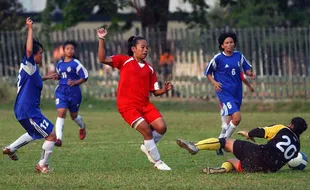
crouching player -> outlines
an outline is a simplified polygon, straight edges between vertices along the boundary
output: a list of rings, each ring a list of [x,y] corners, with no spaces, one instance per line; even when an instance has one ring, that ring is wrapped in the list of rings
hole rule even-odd
[[[239,172],[245,171],[248,172],[275,172],[281,169],[288,161],[297,156],[300,149],[300,142],[299,137],[307,128],[307,122],[302,118],[297,117],[293,118],[288,126],[279,124],[261,128],[255,128],[248,132],[243,131],[237,133],[255,142],[254,137],[263,138],[269,140],[266,144],[260,145],[252,143],[247,141],[222,138],[211,138],[200,141],[195,144],[179,139],[177,140],[177,144],[182,148],[188,150],[190,154],[195,154],[200,150],[216,150],[223,148],[234,154],[237,158],[230,159],[223,163],[221,167],[217,168],[210,168],[212,167],[203,168],[203,172],[208,174],[225,173],[235,170]]]
[[[19,160],[16,154],[16,150],[34,140],[45,138],[42,148],[42,154],[40,159],[35,168],[37,173],[47,173],[51,171],[48,165],[48,161],[53,149],[55,143],[56,137],[52,131],[54,126],[41,112],[40,107],[40,98],[43,85],[43,80],[52,79],[57,79],[57,74],[41,77],[37,66],[41,65],[42,61],[43,47],[39,42],[33,39],[32,34],[33,32],[32,27],[33,21],[29,18],[26,19],[26,24],[28,28],[28,33],[25,50],[25,56],[20,66],[17,85],[17,95],[14,108],[14,112],[17,119],[22,126],[27,132],[19,137],[17,140],[3,149],[3,154],[7,154],[11,160]]]

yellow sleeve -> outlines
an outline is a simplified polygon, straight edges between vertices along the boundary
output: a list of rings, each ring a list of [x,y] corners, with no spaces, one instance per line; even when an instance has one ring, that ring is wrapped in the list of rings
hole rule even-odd
[[[287,128],[287,126],[279,124],[280,125],[275,125],[262,128],[265,130],[265,137],[263,138],[270,140],[274,138],[275,136],[281,129],[286,128]]]

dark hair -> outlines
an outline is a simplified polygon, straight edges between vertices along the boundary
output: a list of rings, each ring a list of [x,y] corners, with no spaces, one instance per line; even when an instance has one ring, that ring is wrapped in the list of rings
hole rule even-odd
[[[303,133],[306,129],[307,131],[307,124],[305,120],[303,118],[299,117],[295,117],[291,120],[291,124],[295,125],[294,126],[292,129],[295,133],[299,135]]]
[[[222,52],[224,49],[220,46],[222,46],[226,38],[231,37],[233,40],[235,44],[236,47],[237,41],[237,37],[235,33],[233,32],[225,32],[221,33],[221,34],[218,39],[219,47],[219,48]]]
[[[34,38],[33,41],[33,45],[32,52],[34,56],[41,48],[43,51],[43,46],[39,41],[38,39]],[[27,40],[24,47],[24,51],[26,51]]]
[[[144,40],[146,39],[140,36],[131,36],[130,38],[129,36],[128,43],[128,54],[129,56],[133,56],[133,51],[131,49],[132,46],[136,46],[136,45],[139,39],[140,40]]]
[[[76,49],[77,47],[77,43],[73,40],[69,40],[65,41],[63,45],[63,49],[65,49],[65,46],[70,44],[71,45]]]
[[[73,40],[68,40],[64,42],[63,45],[63,50],[65,50],[65,47],[68,45],[72,45],[74,48],[75,50],[77,47],[77,43]],[[72,58],[75,59],[80,59],[74,54]]]

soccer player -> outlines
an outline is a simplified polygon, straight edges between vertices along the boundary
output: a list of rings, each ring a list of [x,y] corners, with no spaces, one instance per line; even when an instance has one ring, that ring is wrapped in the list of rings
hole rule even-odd
[[[218,138],[222,138],[225,137],[227,126],[230,122],[231,121],[231,117],[227,115],[223,115],[224,111],[221,103],[220,101],[219,104],[221,109],[220,114],[221,112],[221,119],[222,123],[221,126],[221,130],[220,134]],[[252,87],[248,81],[244,76],[244,73],[242,72],[240,72],[240,76],[243,83],[249,88],[251,92],[254,92],[254,88]],[[223,156],[224,154],[222,150],[223,149],[220,149],[216,151],[216,154],[219,156]]]
[[[42,81],[49,79],[53,79],[56,80],[58,76],[55,73],[51,75],[41,77],[38,66],[42,64],[43,47],[37,40],[33,39],[33,22],[29,16],[26,20],[26,24],[28,29],[27,39],[25,49],[25,55],[20,66],[17,84],[17,95],[14,108],[14,112],[17,119],[22,126],[27,132],[19,137],[17,140],[3,149],[3,154],[7,154],[12,160],[18,160],[16,150],[34,140],[45,138],[42,148],[42,154],[41,158],[36,166],[36,172],[47,173],[51,171],[48,165],[48,161],[53,149],[55,141],[55,135],[53,131],[54,125],[41,113],[40,106],[40,98],[43,85]]]
[[[151,65],[146,62],[145,59],[148,53],[148,43],[143,37],[137,36],[133,36],[128,39],[128,55],[105,56],[104,40],[107,33],[106,29],[101,28],[96,31],[99,37],[98,57],[100,62],[111,66],[120,70],[120,78],[118,86],[117,103],[118,111],[126,122],[133,128],[140,132],[144,138],[144,144],[142,144],[140,148],[147,156],[150,162],[154,164],[154,168],[161,170],[172,170],[162,161],[156,145],[161,139],[167,130],[166,123],[161,114],[149,100],[149,93],[151,92],[156,96],[166,93],[173,88],[172,84],[168,81],[165,81],[164,89],[160,89],[157,80],[156,73]]]
[[[208,65],[205,71],[205,74],[210,82],[212,83],[215,88],[217,96],[222,106],[223,111],[222,116],[230,116],[231,120],[228,124],[224,126],[223,131],[225,131],[224,137],[230,137],[241,120],[240,108],[242,103],[242,80],[240,74],[242,71],[253,80],[255,78],[255,74],[251,70],[252,66],[250,64],[245,58],[242,53],[238,51],[234,51],[235,46],[237,43],[237,38],[235,33],[222,33],[218,39],[219,44],[219,48],[222,52],[214,56]]]
[[[300,149],[300,136],[307,128],[307,123],[302,117],[295,117],[291,119],[290,125],[286,126],[281,124],[273,125],[266,127],[253,129],[249,132],[243,131],[237,133],[255,142],[255,137],[262,138],[269,140],[266,144],[259,145],[247,141],[224,138],[211,138],[200,141],[196,144],[180,139],[177,140],[177,144],[182,148],[188,150],[190,154],[195,154],[200,150],[216,150],[223,148],[234,154],[236,158],[227,160],[220,168],[204,168],[202,172],[210,174],[221,173],[226,173],[234,170],[240,172],[244,171],[251,172],[275,172],[281,169],[288,161],[297,156]]]
[[[63,131],[64,125],[64,120],[66,116],[67,108],[70,112],[71,119],[74,120],[79,127],[79,136],[80,140],[85,139],[86,135],[85,123],[83,122],[82,118],[78,113],[79,109],[82,99],[82,95],[80,87],[80,84],[84,83],[88,78],[88,73],[84,66],[81,63],[75,56],[76,43],[73,41],[66,41],[63,46],[64,52],[64,58],[57,63],[56,70],[59,76],[59,84],[56,88],[55,92],[56,102],[57,116],[55,128],[56,134],[56,141],[55,146],[62,146]]]

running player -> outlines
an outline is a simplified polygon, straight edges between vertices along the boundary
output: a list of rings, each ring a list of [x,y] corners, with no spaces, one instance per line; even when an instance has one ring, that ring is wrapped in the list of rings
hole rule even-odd
[[[252,143],[247,141],[224,138],[211,138],[200,141],[195,144],[179,139],[177,140],[177,144],[182,148],[186,149],[192,154],[196,154],[200,150],[216,150],[223,148],[234,154],[236,158],[227,160],[220,168],[204,168],[202,172],[210,174],[230,172],[234,170],[240,172],[244,171],[251,172],[275,172],[281,169],[288,161],[297,156],[300,150],[300,140],[299,138],[302,133],[307,130],[307,123],[302,117],[294,117],[288,126],[279,124],[261,128],[255,128],[248,132],[242,131],[237,133],[255,142],[255,137],[262,138],[269,140],[266,144],[260,145]]]
[[[225,137],[227,126],[230,122],[231,120],[231,116],[225,115],[223,115],[224,113],[222,106],[223,105],[219,102],[220,107],[221,111],[220,110],[221,115],[221,119],[222,123],[221,126],[221,130],[220,134],[218,138],[222,138]],[[253,88],[245,77],[243,72],[240,72],[240,76],[243,83],[249,88],[251,92],[254,92],[254,88]],[[224,154],[222,150],[223,149],[220,149],[216,151],[216,154],[219,156],[223,156]]]
[[[18,160],[16,150],[34,140],[45,138],[42,148],[42,154],[41,158],[36,166],[36,172],[47,173],[51,171],[50,167],[48,165],[48,161],[53,149],[55,141],[55,135],[53,131],[54,125],[41,113],[40,106],[40,98],[44,80],[51,79],[56,80],[58,76],[55,73],[51,75],[41,77],[38,66],[42,64],[43,47],[37,40],[33,39],[32,32],[33,34],[33,22],[29,16],[26,20],[26,24],[28,28],[27,40],[25,50],[25,55],[20,66],[17,85],[17,95],[14,108],[14,112],[17,119],[22,126],[27,132],[21,136],[14,142],[3,149],[3,154],[7,154],[12,160]]]
[[[62,146],[63,131],[64,125],[64,120],[66,116],[67,109],[69,109],[71,118],[79,127],[79,137],[81,141],[86,137],[86,133],[85,124],[82,119],[82,117],[78,114],[79,108],[81,104],[82,99],[82,95],[80,87],[80,84],[84,83],[88,78],[88,73],[84,66],[81,63],[75,56],[76,43],[73,41],[66,41],[63,46],[64,52],[64,58],[57,63],[56,70],[59,75],[59,85],[57,86],[55,91],[57,115],[56,123],[55,127],[56,135],[56,146]]]
[[[216,92],[218,98],[222,106],[223,111],[222,116],[227,116],[227,115],[231,117],[231,121],[227,124],[223,130],[225,130],[225,137],[230,137],[233,133],[235,129],[239,124],[241,120],[240,108],[242,103],[242,81],[240,75],[242,71],[248,76],[252,79],[255,79],[255,74],[251,70],[252,67],[249,63],[245,58],[242,53],[238,51],[234,51],[235,46],[237,43],[237,38],[235,33],[223,33],[218,37],[219,47],[222,52],[214,56],[208,65],[205,71],[205,74],[210,82],[214,85]]]
[[[165,81],[164,89],[160,89],[157,80],[156,73],[151,65],[146,62],[145,59],[148,53],[148,43],[143,37],[133,36],[128,39],[128,55],[115,55],[110,57],[105,55],[104,39],[108,31],[102,28],[97,31],[99,38],[98,57],[100,62],[111,66],[120,70],[120,78],[118,86],[117,101],[118,112],[120,113],[125,121],[133,128],[140,132],[144,138],[144,144],[142,144],[140,148],[147,156],[150,162],[154,163],[154,168],[161,170],[172,170],[161,159],[156,145],[165,133],[167,128],[166,123],[161,114],[149,100],[149,93],[151,92],[156,96],[158,96],[168,92],[173,87],[169,81]]]

